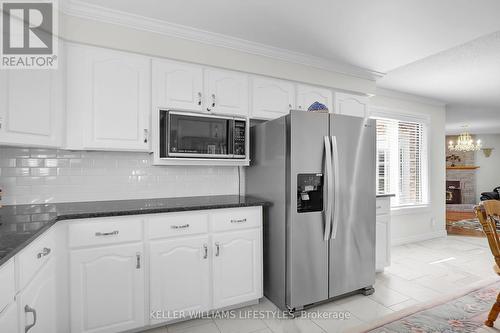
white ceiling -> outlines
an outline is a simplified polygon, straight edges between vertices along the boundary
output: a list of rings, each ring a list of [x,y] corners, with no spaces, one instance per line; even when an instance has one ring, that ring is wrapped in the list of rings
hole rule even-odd
[[[494,33],[500,30],[500,1],[495,0],[329,0],[167,0],[80,0],[82,2],[189,27],[242,39],[314,56],[338,63],[387,74],[377,82],[380,87],[406,92],[431,98],[455,105],[477,105],[490,110],[497,107],[500,113],[500,33]]]
[[[500,108],[496,107],[482,107],[462,105],[448,105],[446,112],[446,134],[458,134],[464,130],[464,126],[467,126],[467,130],[475,134],[487,134],[500,133]]]

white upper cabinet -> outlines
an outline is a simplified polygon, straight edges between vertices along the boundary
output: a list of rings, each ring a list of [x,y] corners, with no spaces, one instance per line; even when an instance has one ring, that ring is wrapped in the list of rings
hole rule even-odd
[[[71,332],[75,333],[84,332],[119,332],[144,326],[145,294],[144,275],[142,251],[142,243],[121,245],[113,245],[72,251],[70,257]]]
[[[150,125],[150,79],[151,69],[150,58],[133,54],[92,47],[68,45],[68,84],[67,107],[68,117],[67,148],[78,149],[150,151],[149,129]]]
[[[260,228],[241,231],[215,234],[212,239],[213,267],[213,298],[214,308],[221,308],[233,304],[242,303],[262,297],[262,246],[261,235],[262,231]]]
[[[365,96],[356,95],[343,93],[335,93],[335,103],[334,112],[340,114],[366,118],[370,116],[369,111],[369,97]]]
[[[152,64],[152,97],[153,109],[160,107],[172,109],[177,109],[203,111],[203,71],[201,66],[185,63],[157,59],[153,59]]]
[[[48,147],[60,147],[63,142],[63,114],[64,96],[62,86],[64,64],[60,63],[58,70],[43,69],[33,70],[0,70],[0,144]]]
[[[273,119],[288,114],[291,109],[295,108],[295,87],[293,83],[286,81],[269,78],[259,77],[252,77],[252,93],[251,118],[268,119]]]
[[[172,312],[177,311],[185,311],[185,313],[210,310],[210,278],[209,241],[208,236],[199,236],[197,237],[184,237],[151,242],[150,249],[150,311],[162,310]],[[158,321],[154,320],[152,324],[169,320],[168,318],[162,318]]]
[[[309,107],[315,102],[318,102],[326,106],[328,110],[332,111],[332,91],[328,89],[320,87],[312,86],[308,85],[298,84],[297,87],[297,100],[296,107],[297,109],[307,111]]]
[[[204,72],[205,103],[207,111],[220,114],[237,115],[247,117],[249,104],[248,93],[248,76],[245,74],[229,71],[214,69],[206,69]]]

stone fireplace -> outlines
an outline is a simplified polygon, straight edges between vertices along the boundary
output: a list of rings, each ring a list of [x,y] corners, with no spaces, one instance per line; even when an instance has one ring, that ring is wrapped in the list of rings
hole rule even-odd
[[[476,192],[477,176],[477,170],[475,169],[476,159],[476,152],[457,152],[447,150],[446,154],[447,158],[447,164],[446,176],[447,186],[452,183],[455,187],[458,183],[460,191],[456,191],[455,196],[460,192],[461,197],[460,204],[464,204],[473,205],[479,203],[479,198]],[[446,136],[447,144],[451,139],[456,143],[457,137],[455,136]]]

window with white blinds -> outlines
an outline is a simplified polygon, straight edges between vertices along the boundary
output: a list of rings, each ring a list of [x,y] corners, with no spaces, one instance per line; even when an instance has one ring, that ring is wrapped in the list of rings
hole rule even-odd
[[[376,163],[377,173],[377,193],[382,194],[391,193],[396,195],[392,203],[393,206],[409,206],[425,204],[427,200],[426,192],[427,184],[427,172],[426,168],[427,152],[425,140],[426,132],[426,125],[423,123],[393,119],[379,118],[377,121],[376,131],[377,139],[377,159]]]

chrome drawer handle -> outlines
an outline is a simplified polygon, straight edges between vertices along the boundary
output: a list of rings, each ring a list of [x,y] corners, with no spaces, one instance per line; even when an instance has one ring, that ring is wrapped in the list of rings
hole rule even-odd
[[[245,218],[243,219],[233,219],[229,222],[234,223],[244,223],[248,220]]]
[[[37,321],[37,315],[36,310],[28,305],[25,305],[25,306],[24,310],[26,314],[27,313],[31,312],[33,315],[33,323],[25,326],[25,333],[27,333],[30,329],[36,325]]]
[[[50,254],[52,249],[44,247],[46,248],[41,249],[43,250],[37,254],[37,258],[40,259],[43,257],[44,257]]]
[[[220,254],[220,243],[218,242],[215,243],[216,249],[216,251],[215,256],[217,256],[217,258]]]
[[[203,244],[203,248],[204,252],[203,259],[207,259],[208,257],[208,246],[207,244]]]
[[[96,237],[107,236],[112,236],[120,234],[118,230],[115,230],[111,232],[96,232],[95,235]]]
[[[141,253],[137,252],[136,255],[136,269],[140,269],[141,267]]]
[[[189,224],[186,224],[182,225],[172,225],[171,228],[174,229],[184,229],[189,228],[190,225]]]

